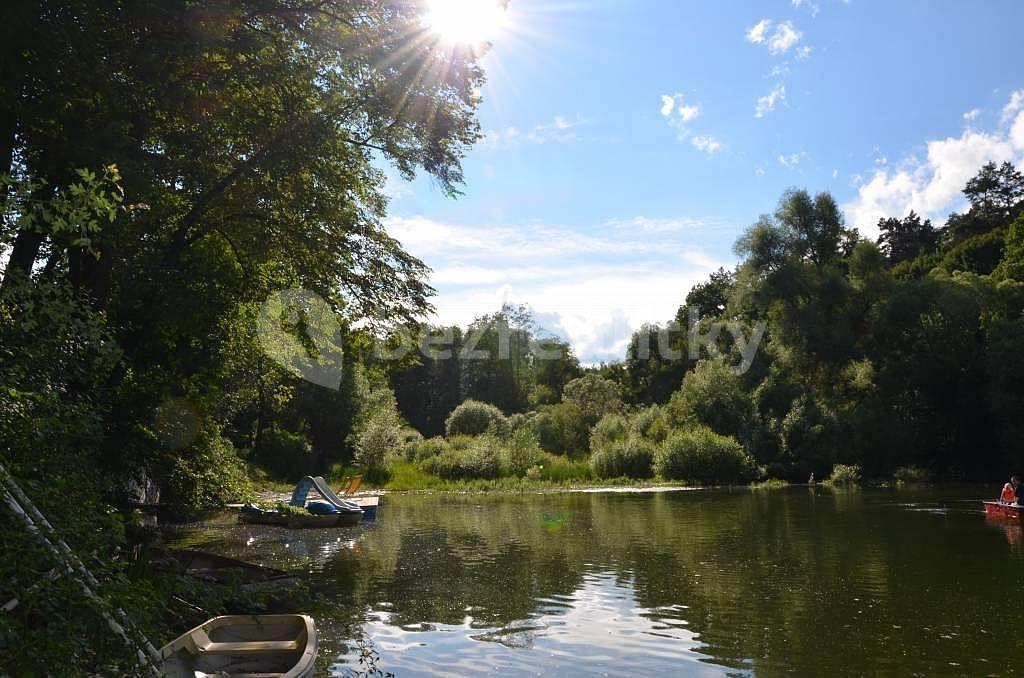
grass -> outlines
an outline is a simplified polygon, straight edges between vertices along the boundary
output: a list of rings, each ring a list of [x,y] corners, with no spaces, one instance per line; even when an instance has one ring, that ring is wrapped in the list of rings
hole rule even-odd
[[[640,480],[633,478],[596,479],[593,475],[587,460],[576,461],[548,454],[542,464],[531,469],[525,477],[506,476],[493,479],[472,479],[450,480],[425,472],[414,463],[402,460],[395,460],[390,467],[390,476],[384,484],[375,484],[364,481],[363,489],[381,489],[391,492],[487,493],[510,493],[589,488],[594,487],[632,487],[677,486],[681,483],[656,480]],[[255,480],[263,492],[290,493],[294,488],[294,483],[263,477]],[[360,468],[334,466],[327,477],[329,484],[336,488],[346,476],[363,475]]]

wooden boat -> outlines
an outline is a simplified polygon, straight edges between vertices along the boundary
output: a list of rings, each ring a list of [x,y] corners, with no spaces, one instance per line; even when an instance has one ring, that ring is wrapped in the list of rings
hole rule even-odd
[[[246,524],[256,524],[278,526],[296,529],[346,527],[358,525],[364,515],[360,512],[344,513],[325,515],[305,515],[270,513],[255,514],[242,512],[239,516],[239,522]]]
[[[1022,511],[1024,511],[1024,507],[1000,502],[983,501],[985,512],[988,517],[1005,519],[1010,520],[1020,520],[1022,516]]]
[[[312,618],[305,615],[218,616],[187,632],[162,648],[160,654],[163,661],[161,672],[170,678],[195,678],[199,676],[250,676],[292,678],[306,678],[314,675],[317,646],[317,636]]]
[[[246,585],[280,584],[285,585],[298,581],[296,575],[292,573],[206,552],[190,550],[168,550],[154,549],[151,553],[152,559],[157,565],[183,572],[200,580],[224,584],[237,582]]]

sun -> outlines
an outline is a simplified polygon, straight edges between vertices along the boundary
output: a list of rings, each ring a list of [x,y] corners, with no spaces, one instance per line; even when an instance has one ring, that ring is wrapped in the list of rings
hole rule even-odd
[[[501,30],[505,19],[505,3],[500,0],[427,0],[423,23],[433,32],[446,42],[466,44],[474,44],[493,40]]]

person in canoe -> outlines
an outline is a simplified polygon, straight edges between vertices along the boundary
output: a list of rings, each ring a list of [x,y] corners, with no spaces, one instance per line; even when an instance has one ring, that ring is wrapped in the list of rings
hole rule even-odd
[[[1024,499],[1024,488],[1018,475],[1013,475],[1008,483],[1005,484],[1001,492],[1000,502],[1007,504],[1011,504],[1015,503],[1022,504],[1021,500]]]

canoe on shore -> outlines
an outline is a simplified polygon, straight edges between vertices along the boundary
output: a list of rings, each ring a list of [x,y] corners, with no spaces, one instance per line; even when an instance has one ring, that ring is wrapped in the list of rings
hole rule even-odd
[[[173,678],[194,678],[202,675],[233,676],[237,675],[290,678],[306,678],[314,675],[317,646],[317,636],[312,618],[305,615],[240,615],[216,617],[183,634],[160,650],[164,664],[160,667],[163,675]]]
[[[1024,511],[1024,507],[1000,502],[984,501],[984,506],[987,517],[1001,518],[1009,520],[1020,520],[1022,516],[1022,511]]]
[[[248,513],[244,512],[239,515],[239,523],[278,526],[294,529],[329,528],[340,527],[346,527],[358,525],[364,515],[360,512],[343,513],[323,515],[303,515],[271,513]]]
[[[186,574],[200,580],[224,584],[236,582],[246,585],[279,584],[284,585],[297,581],[296,574],[206,552],[190,550],[166,550],[154,549],[151,556],[154,563],[172,570],[182,571]]]

